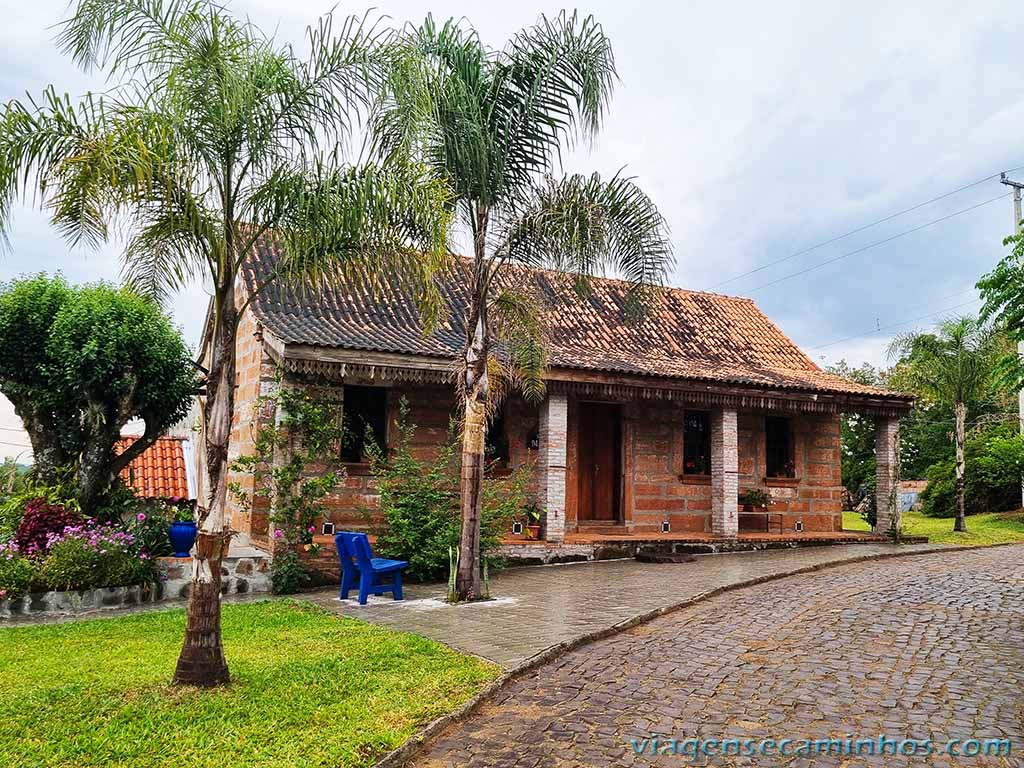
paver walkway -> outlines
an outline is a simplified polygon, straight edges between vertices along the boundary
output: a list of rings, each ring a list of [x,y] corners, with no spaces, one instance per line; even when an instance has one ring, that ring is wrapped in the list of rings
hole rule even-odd
[[[406,588],[406,600],[397,602],[388,597],[371,597],[367,606],[359,606],[356,600],[338,601],[336,587],[304,595],[327,609],[394,628],[419,633],[511,668],[547,648],[659,608],[683,602],[715,589],[756,578],[870,555],[943,549],[940,545],[916,545],[866,544],[700,556],[694,562],[679,564],[647,564],[629,560],[565,565],[511,568],[495,576],[490,587],[495,600],[452,607],[444,601],[446,585],[415,585]]]
[[[931,739],[935,754],[910,758],[887,756],[708,757],[708,765],[820,767],[878,765],[1023,766],[1024,759],[1024,545],[853,564],[729,592],[568,653],[513,682],[469,720],[450,728],[413,764],[464,768],[673,765],[707,764],[684,755],[635,755],[629,740],[649,737],[758,740],[852,738]],[[1014,746],[1010,757],[954,758],[941,753],[948,739],[1009,738]]]

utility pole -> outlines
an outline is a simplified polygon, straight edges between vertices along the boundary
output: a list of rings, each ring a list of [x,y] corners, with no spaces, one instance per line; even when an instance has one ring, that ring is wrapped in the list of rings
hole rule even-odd
[[[1024,187],[1024,183],[1010,180],[1005,172],[1001,174],[1001,183],[1012,188],[1014,232],[1019,235],[1021,231],[1022,213],[1022,195],[1021,191]],[[1018,394],[1018,408],[1019,428],[1022,435],[1024,435],[1024,388]],[[1019,356],[1024,358],[1024,340],[1020,340],[1017,346]],[[1021,488],[1022,506],[1024,506],[1024,476],[1021,480]]]

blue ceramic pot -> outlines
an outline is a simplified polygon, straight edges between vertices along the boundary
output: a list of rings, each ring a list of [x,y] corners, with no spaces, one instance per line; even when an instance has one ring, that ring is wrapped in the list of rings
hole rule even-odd
[[[195,542],[197,535],[197,527],[194,521],[185,521],[183,522],[174,522],[170,525],[169,536],[174,552],[174,557],[190,557],[190,551]]]

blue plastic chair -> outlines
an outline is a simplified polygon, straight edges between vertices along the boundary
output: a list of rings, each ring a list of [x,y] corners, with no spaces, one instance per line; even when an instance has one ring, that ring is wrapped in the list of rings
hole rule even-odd
[[[339,595],[340,599],[347,600],[350,591],[355,585],[358,577],[359,593],[359,605],[365,605],[370,594],[383,594],[391,591],[395,600],[403,600],[402,583],[402,572],[408,565],[407,561],[393,560],[373,557],[367,535],[363,533],[342,531],[336,534],[335,541],[342,571],[342,581]],[[391,573],[391,583],[381,583],[380,576]]]

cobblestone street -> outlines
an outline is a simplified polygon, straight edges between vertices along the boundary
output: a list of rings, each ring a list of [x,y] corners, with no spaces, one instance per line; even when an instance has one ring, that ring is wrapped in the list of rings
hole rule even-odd
[[[727,593],[567,654],[518,680],[469,720],[445,732],[414,764],[422,766],[495,766],[762,765],[809,766],[912,765],[1024,765],[1024,546],[925,555],[847,565]],[[696,762],[684,755],[635,755],[629,741],[654,735],[664,738],[749,739],[907,738],[932,740],[937,752],[929,757],[711,757]],[[952,758],[939,753],[948,739],[998,738],[1013,740],[1011,757]]]

